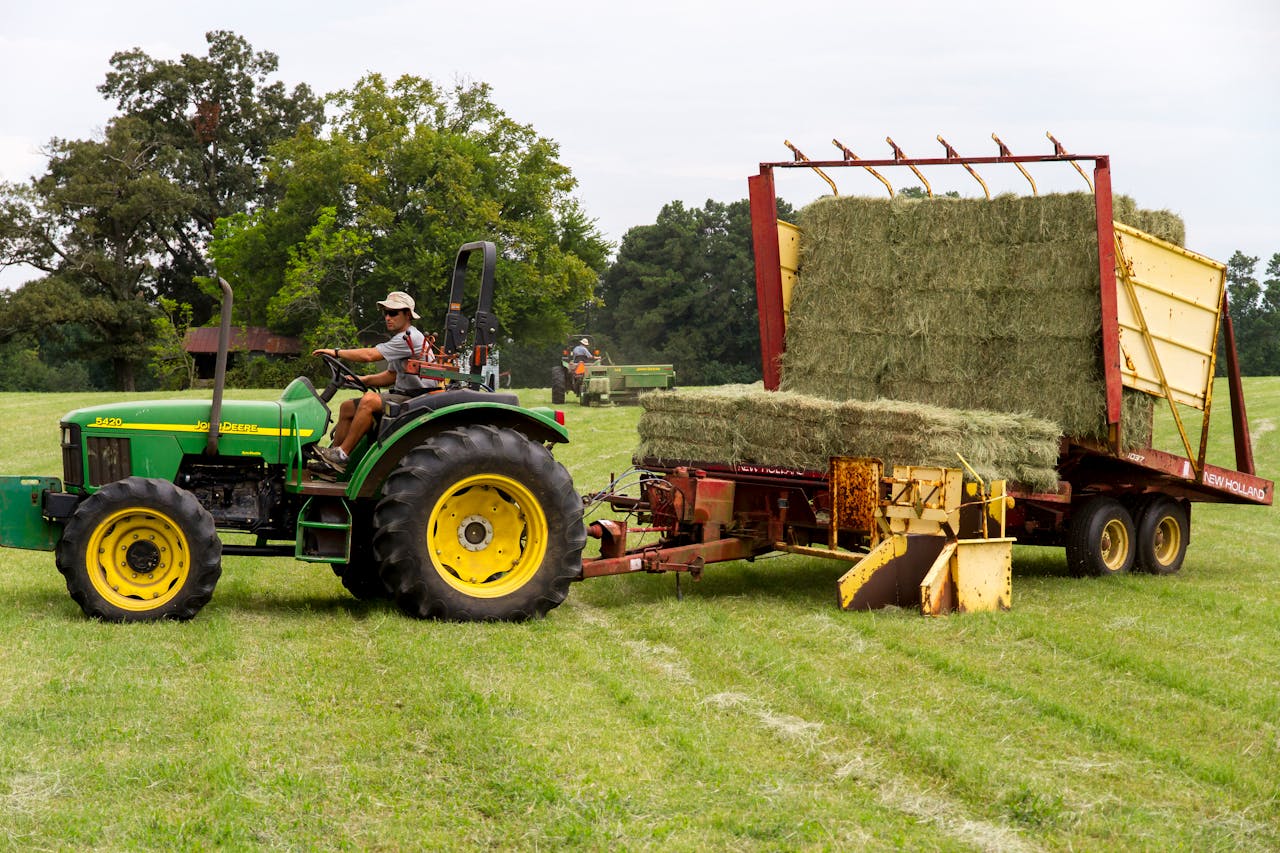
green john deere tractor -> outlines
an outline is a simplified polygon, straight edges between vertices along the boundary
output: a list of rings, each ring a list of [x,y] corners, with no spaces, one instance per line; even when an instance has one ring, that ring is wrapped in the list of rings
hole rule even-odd
[[[478,375],[497,334],[491,307],[495,249],[489,242],[464,244],[455,262],[443,346],[412,366],[445,389],[386,406],[378,427],[353,453],[346,473],[333,480],[313,475],[305,465],[332,422],[329,403],[340,388],[365,389],[363,382],[341,362],[325,355],[331,381],[319,392],[305,376],[290,382],[276,402],[222,402],[232,292],[225,282],[220,351],[213,400],[107,404],[71,412],[61,420],[62,477],[0,477],[0,545],[51,550],[71,596],[90,617],[123,622],[192,618],[211,598],[226,555],[284,556],[328,565],[358,599],[391,597],[408,615],[461,620],[519,620],[543,615],[563,601],[570,583],[580,577],[584,542],[583,507],[567,471],[550,453],[551,445],[569,440],[559,412],[521,407],[515,395],[495,392]],[[460,311],[469,257],[484,256],[473,341],[468,341],[468,321]],[[237,531],[255,535],[254,544],[223,543],[218,531]]]

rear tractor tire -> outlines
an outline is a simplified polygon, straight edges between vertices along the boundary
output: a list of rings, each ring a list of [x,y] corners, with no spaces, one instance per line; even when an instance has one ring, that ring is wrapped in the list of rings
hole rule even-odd
[[[1169,575],[1178,572],[1182,566],[1190,539],[1190,521],[1186,505],[1165,495],[1151,495],[1136,507],[1134,516],[1137,541],[1137,550],[1135,570],[1160,575]]]
[[[551,384],[551,403],[557,405],[565,403],[566,383],[566,372],[563,367],[558,366],[552,369]]]
[[[113,622],[136,622],[192,619],[211,598],[221,572],[221,546],[212,517],[191,494],[164,480],[132,477],[108,484],[82,502],[66,526],[54,557],[70,594],[87,616]]]
[[[1066,545],[1067,563],[1073,574],[1080,575],[1106,576],[1128,573],[1134,565],[1136,548],[1136,537],[1134,524],[1129,512],[1120,502],[1110,497],[1100,496],[1089,499],[1073,511],[1069,527]]]
[[[401,609],[413,617],[467,621],[518,621],[542,616],[565,600],[570,583],[581,576],[581,554],[586,540],[582,505],[566,469],[542,446],[516,431],[481,425],[447,430],[410,452],[386,481],[375,515],[374,551],[381,564],[382,578]]]

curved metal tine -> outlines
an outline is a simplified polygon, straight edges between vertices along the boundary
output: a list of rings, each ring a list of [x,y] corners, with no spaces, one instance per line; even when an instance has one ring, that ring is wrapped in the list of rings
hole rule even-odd
[[[1046,131],[1046,137],[1053,143],[1055,150],[1055,155],[1062,157],[1070,157],[1061,144],[1056,139],[1051,132]],[[1092,193],[1094,190],[1094,185],[1084,171],[1076,161],[1073,159],[1069,161],[1072,165],[1085,181]]]
[[[1038,196],[1038,191],[1035,182],[1020,162],[1014,164],[1031,185],[1033,196]],[[1001,141],[997,135],[993,132],[990,137],[997,143],[1001,157],[1012,157],[1012,154],[1005,144]]]
[[[930,183],[928,181],[914,164],[908,163],[907,165],[922,183],[929,198],[934,198]],[[896,160],[904,160],[908,159],[904,153],[900,148],[890,137],[886,136],[886,142],[891,146]]]
[[[878,179],[886,188],[891,199],[895,194],[893,187],[887,179],[873,168],[869,166],[863,166],[868,172]],[[837,139],[832,138],[832,142],[842,153],[845,159],[851,161],[858,161],[860,158]]]
[[[823,170],[815,166],[809,167],[830,186],[834,196],[839,196],[839,192],[835,183]],[[796,162],[808,162],[811,160],[788,140],[784,140],[784,145],[793,152]]]
[[[990,192],[986,183],[976,171],[967,163],[961,163],[964,167],[979,183],[982,187],[987,201],[991,198]],[[937,139],[944,147],[948,159],[960,159],[960,155],[955,150],[941,135],[937,135]]]

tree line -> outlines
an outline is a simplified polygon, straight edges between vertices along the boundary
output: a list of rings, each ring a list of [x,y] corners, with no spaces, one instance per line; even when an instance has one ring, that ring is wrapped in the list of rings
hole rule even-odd
[[[0,266],[28,265],[42,276],[0,296],[0,390],[138,389],[187,386],[194,380],[193,362],[181,346],[185,329],[217,320],[220,275],[235,287],[234,323],[299,337],[304,354],[319,346],[351,346],[383,336],[377,301],[393,289],[414,295],[428,332],[443,313],[454,255],[462,243],[487,238],[500,246],[494,312],[502,322],[502,364],[516,386],[542,386],[569,336],[590,332],[615,362],[673,362],[681,385],[753,381],[760,377],[754,270],[748,202],[667,203],[652,223],[630,228],[615,251],[574,194],[577,182],[554,142],[504,112],[484,82],[441,86],[426,78],[367,75],[344,90],[320,96],[303,83],[289,88],[276,78],[278,58],[226,30],[207,33],[208,54],[163,61],[134,48],[114,54],[100,92],[116,109],[99,138],[49,141],[47,170],[26,183],[0,183]],[[1257,278],[1257,260],[1237,252],[1228,265],[1229,295],[1242,368],[1246,374],[1280,374],[1280,252]],[[282,365],[241,364],[231,378],[241,384],[281,384],[294,374],[320,369],[305,357]],[[792,207],[779,199],[778,217],[793,218]]]
[[[215,274],[235,287],[234,323],[300,336],[304,353],[316,346],[353,346],[383,329],[377,301],[391,290],[409,290],[421,305],[427,330],[442,313],[454,257],[461,243],[487,238],[501,246],[494,308],[508,340],[545,345],[561,340],[575,325],[574,312],[589,301],[613,249],[574,196],[576,181],[554,142],[503,112],[483,82],[444,86],[410,75],[391,81],[370,73],[348,89],[318,97],[305,83],[289,88],[275,78],[278,58],[227,30],[207,33],[208,54],[161,61],[136,49],[115,53],[100,91],[116,107],[100,138],[50,141],[46,172],[26,183],[0,183],[0,266],[28,265],[42,276],[0,297],[0,389],[138,388],[182,384],[192,375],[179,343],[185,326],[209,323],[221,297]]]
[[[1280,252],[1273,254],[1265,267],[1265,278],[1259,279],[1256,273],[1260,258],[1236,251],[1227,263],[1227,281],[1229,312],[1232,320],[1238,360],[1243,375],[1280,376]],[[1225,360],[1219,357],[1218,374],[1224,375]]]

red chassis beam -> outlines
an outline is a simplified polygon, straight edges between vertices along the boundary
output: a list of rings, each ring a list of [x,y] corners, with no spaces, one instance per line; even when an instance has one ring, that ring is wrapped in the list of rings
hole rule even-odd
[[[584,560],[582,578],[642,572],[686,571],[697,574],[704,564],[744,559],[758,553],[760,548],[749,540],[734,538],[723,538],[714,541],[666,548],[654,548],[617,557]]]

